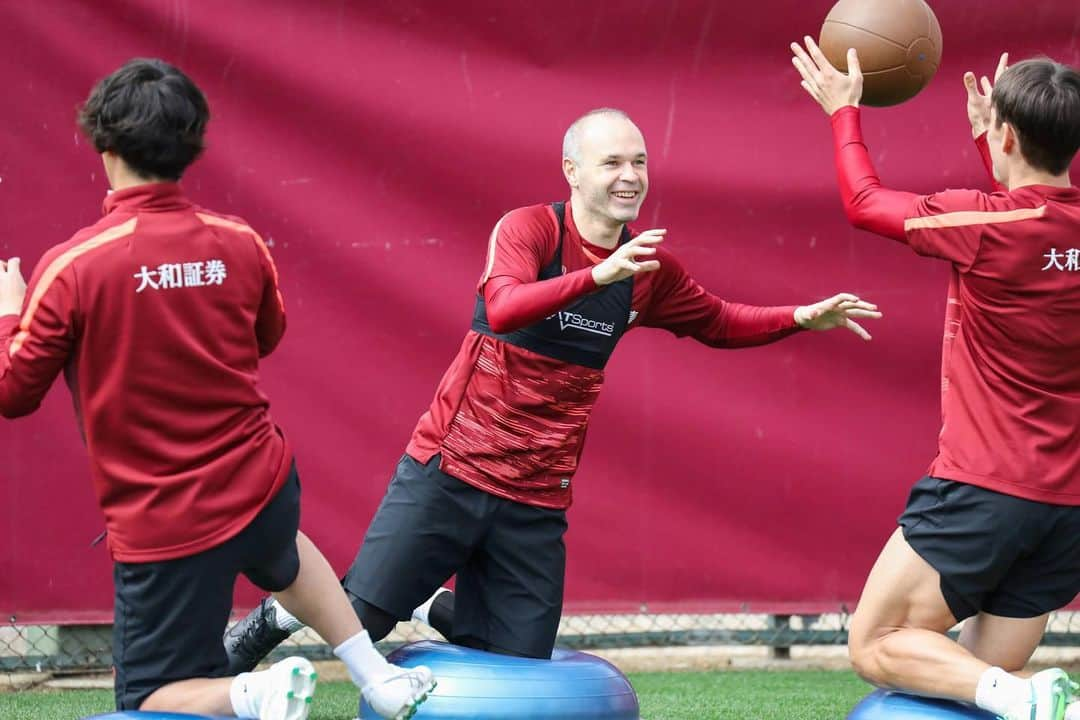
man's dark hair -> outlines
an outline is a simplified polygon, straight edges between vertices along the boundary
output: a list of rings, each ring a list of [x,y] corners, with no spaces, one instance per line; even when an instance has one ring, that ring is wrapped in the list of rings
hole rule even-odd
[[[204,149],[203,137],[209,116],[208,105],[202,92],[182,71],[160,60],[137,58],[129,61],[97,84],[80,110],[78,120],[80,127],[99,153],[111,151],[117,154],[140,176],[177,180]]]
[[[995,85],[992,95],[992,103],[997,112],[997,125],[1007,122],[1012,126],[1018,136],[1023,157],[1032,167],[1057,175],[1066,171],[1080,147],[1080,76],[1075,69],[1046,58],[1037,58],[1020,62],[1008,68]]]

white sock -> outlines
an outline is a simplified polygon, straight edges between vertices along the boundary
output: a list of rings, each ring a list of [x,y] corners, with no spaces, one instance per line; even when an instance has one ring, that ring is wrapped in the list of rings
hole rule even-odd
[[[1074,701],[1068,705],[1064,716],[1065,720],[1080,720],[1080,702],[1076,702]]]
[[[448,592],[453,592],[448,588],[444,587],[440,587],[428,600],[414,610],[412,614],[412,619],[420,622],[426,625],[430,625],[429,616],[431,608],[437,598],[443,593]]]
[[[259,718],[259,707],[263,693],[263,680],[265,671],[241,673],[234,678],[230,687],[230,699],[234,714],[239,718]]]
[[[1030,701],[1032,696],[1029,681],[1006,672],[1001,667],[991,667],[982,674],[978,682],[975,701],[977,706],[997,715],[1004,715],[1012,708]]]
[[[346,666],[350,676],[356,686],[361,689],[375,680],[391,673],[391,666],[381,654],[374,647],[367,631],[363,630],[334,648],[333,652]]]
[[[280,602],[276,599],[272,602],[275,610],[275,623],[278,628],[292,633],[305,627],[305,625],[282,606]]]

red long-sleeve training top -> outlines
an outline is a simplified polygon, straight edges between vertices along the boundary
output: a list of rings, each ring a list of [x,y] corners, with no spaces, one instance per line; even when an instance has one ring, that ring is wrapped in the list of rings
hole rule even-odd
[[[589,416],[603,381],[604,371],[557,360],[470,329],[436,391],[431,407],[419,420],[406,452],[422,463],[441,452],[441,468],[458,479],[500,497],[542,507],[567,508],[572,502],[571,480],[583,449]],[[502,218],[491,234],[487,264],[477,290],[483,293],[491,330],[505,334],[545,318],[596,289],[591,269],[614,251],[590,244],[579,234],[568,202],[562,246],[563,275],[538,282],[539,271],[554,260],[560,232],[554,211],[547,204],[516,209]],[[704,290],[671,253],[661,247],[657,255],[661,269],[634,277],[628,329],[654,326],[714,347],[735,348],[766,344],[795,333],[794,306],[761,307],[729,302]]]
[[[88,451],[93,484],[106,520],[109,547],[115,559],[127,562],[157,561],[190,555],[220,544],[243,529],[283,485],[291,463],[291,448],[268,414],[268,400],[257,386],[259,358],[275,348],[285,329],[285,315],[274,265],[265,243],[245,222],[195,207],[174,183],[153,183],[116,191],[105,199],[103,219],[46,253],[32,273],[22,314],[0,317],[0,415],[15,417],[33,412],[59,373],[64,372]]]
[[[882,188],[862,137],[857,108],[846,107],[833,114],[832,123],[841,197],[849,218],[857,226],[904,242],[920,255],[946,260],[953,266],[946,307],[941,376],[942,423],[937,454],[927,471],[932,476],[964,482],[1025,499],[1064,505],[1080,504],[1080,189],[1034,184],[1009,191],[995,181],[992,195],[974,190],[953,190],[922,196]],[[980,154],[992,174],[985,134],[977,139]]]

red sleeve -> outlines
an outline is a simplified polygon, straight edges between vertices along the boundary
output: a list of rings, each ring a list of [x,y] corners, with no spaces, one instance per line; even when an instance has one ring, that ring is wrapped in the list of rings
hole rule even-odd
[[[855,226],[905,242],[919,254],[949,260],[965,271],[973,264],[979,248],[981,233],[979,225],[953,218],[934,220],[934,216],[967,211],[985,211],[990,209],[985,194],[969,190],[951,190],[927,196],[882,189],[862,137],[858,108],[847,106],[832,115],[837,170],[841,194],[848,217]]]
[[[255,325],[255,329],[260,358],[269,355],[276,347],[283,336],[286,326],[286,317],[283,297],[280,291],[278,273],[269,249],[256,233],[255,240],[259,261],[259,265],[263,272],[264,282],[263,292]]]
[[[59,268],[58,248],[43,257],[31,276],[21,317],[10,315],[0,318],[0,415],[11,418],[27,415],[36,410],[50,387],[67,362],[73,347],[76,299],[74,270],[71,265]]]
[[[676,258],[664,249],[659,249],[657,257],[661,264],[650,293],[647,308],[643,313],[642,325],[666,329],[678,336],[689,336],[711,347],[737,348],[767,344],[791,335],[799,330],[794,320],[795,306],[753,306],[729,302],[709,293],[689,275]]]
[[[875,171],[862,135],[858,107],[845,106],[831,116],[834,141],[834,155],[841,197],[847,217],[854,226],[901,242],[905,241],[904,222],[918,196],[912,193],[891,190],[883,187]]]
[[[534,206],[513,211],[502,218],[493,230],[490,241],[487,267],[478,289],[483,292],[489,325],[494,333],[510,332],[537,322],[563,308],[597,287],[589,267],[542,281],[537,280],[541,269],[553,258],[558,239],[558,227],[554,214],[545,206]]]
[[[986,131],[975,139],[976,146],[992,184],[994,192],[1005,192],[1009,189],[1004,185],[998,182],[994,176],[992,158],[989,148]]]
[[[921,255],[948,260],[956,265],[962,271],[968,271],[975,262],[981,243],[983,224],[989,220],[981,217],[977,214],[996,210],[991,205],[989,195],[973,190],[947,190],[942,192],[919,198],[912,209],[910,218],[905,222],[908,244]]]

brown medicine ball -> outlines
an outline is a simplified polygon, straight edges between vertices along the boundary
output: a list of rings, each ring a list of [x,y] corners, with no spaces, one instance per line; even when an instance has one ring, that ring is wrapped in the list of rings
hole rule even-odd
[[[924,0],[839,0],[830,11],[823,24],[818,44],[829,61],[840,70],[847,72],[847,48],[856,48],[864,78],[864,92],[861,103],[872,106],[886,106],[898,104],[913,97],[930,81],[939,66],[942,49],[942,35],[937,18]]]

